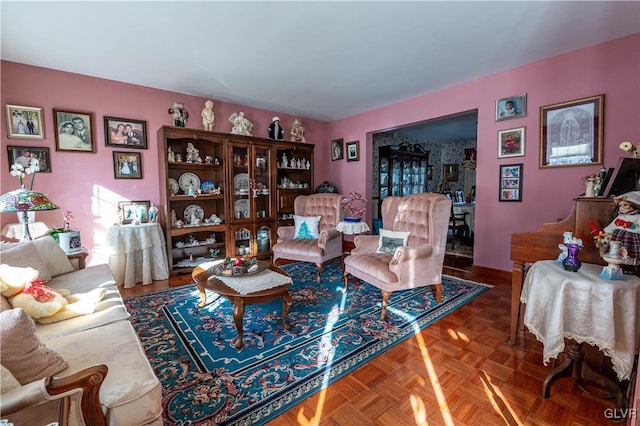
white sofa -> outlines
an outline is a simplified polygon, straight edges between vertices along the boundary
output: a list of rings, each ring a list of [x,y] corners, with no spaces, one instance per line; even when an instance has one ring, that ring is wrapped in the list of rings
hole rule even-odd
[[[49,324],[35,323],[35,334],[46,347],[56,352],[68,363],[68,368],[56,373],[54,383],[96,365],[105,365],[108,370],[99,390],[99,400],[106,425],[162,425],[162,388],[143,351],[112,275],[106,264],[91,266],[85,269],[75,270],[65,254],[51,237],[44,237],[27,243],[2,244],[0,248],[0,262],[11,266],[46,268],[53,278],[45,285],[55,289],[68,289],[72,294],[83,293],[96,288],[103,288],[107,291],[92,313]],[[47,403],[36,406],[35,402],[47,401],[53,398],[46,392],[51,379],[44,378],[37,381],[41,384],[24,383],[13,389],[11,376],[4,367],[1,382],[0,416],[3,420],[8,417],[4,414],[24,415],[24,411],[42,409]],[[2,320],[19,317],[6,298],[2,295]],[[71,401],[71,410],[81,411],[78,403]],[[100,381],[94,370],[90,369],[94,381]],[[66,386],[65,393],[72,394],[74,388]],[[70,415],[70,424],[81,422]],[[34,257],[34,247],[37,253]]]

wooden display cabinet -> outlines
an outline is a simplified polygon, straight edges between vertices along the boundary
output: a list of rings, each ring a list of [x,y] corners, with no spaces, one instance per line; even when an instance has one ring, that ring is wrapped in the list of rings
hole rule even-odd
[[[308,144],[278,142],[277,147],[276,159],[277,165],[277,176],[276,180],[277,188],[277,208],[279,225],[292,224],[292,216],[294,212],[294,202],[296,197],[300,195],[308,195],[312,193],[314,187],[313,172],[313,161],[314,145]]]
[[[427,169],[429,156],[428,152],[424,153],[400,149],[390,146],[379,147],[379,209],[381,209],[382,201],[389,196],[404,196],[414,194],[427,192]],[[381,211],[378,216],[381,217]]]
[[[174,275],[180,273],[190,273],[197,262],[226,256],[227,222],[226,193],[227,184],[225,169],[226,142],[224,136],[202,130],[163,126],[158,132],[160,167],[160,182],[166,186],[160,192],[160,203],[164,208],[160,216],[161,223],[165,232],[170,273]],[[187,149],[190,144],[198,150],[201,161],[188,159]]]

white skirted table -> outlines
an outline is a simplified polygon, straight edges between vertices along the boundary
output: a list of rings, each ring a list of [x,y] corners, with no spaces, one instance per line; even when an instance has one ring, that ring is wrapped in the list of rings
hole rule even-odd
[[[521,294],[521,302],[526,304],[524,324],[543,344],[543,361],[546,366],[550,358],[556,358],[565,348],[565,339],[569,340],[565,361],[552,371],[543,382],[542,397],[548,397],[551,384],[563,376],[570,375],[576,379],[584,379],[606,386],[616,398],[616,407],[621,408],[626,403],[617,383],[611,379],[594,372],[583,358],[582,344],[586,343],[597,346],[611,361],[619,380],[628,380],[632,374],[635,354],[640,347],[640,277],[625,274],[624,280],[616,281],[607,280],[598,276],[603,266],[584,263],[578,272],[565,271],[562,265],[553,260],[535,262],[528,271]]]
[[[370,231],[370,228],[366,222],[354,222],[340,221],[336,227],[337,230],[343,234],[342,241],[343,239],[343,253],[350,253],[355,246],[353,238],[345,239],[344,235],[356,235],[368,232]]]
[[[114,225],[108,230],[107,241],[111,249],[111,254],[108,261],[108,265],[114,277],[117,284],[129,288],[140,282],[144,285],[151,284],[153,280],[161,280],[169,278],[169,274],[165,240],[161,226],[157,223],[147,223],[138,225]]]

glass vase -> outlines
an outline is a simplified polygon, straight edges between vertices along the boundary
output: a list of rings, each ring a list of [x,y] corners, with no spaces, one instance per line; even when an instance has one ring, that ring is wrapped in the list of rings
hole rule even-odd
[[[578,258],[578,254],[582,246],[575,244],[565,244],[567,248],[567,256],[562,262],[564,270],[573,272],[577,272],[581,266],[581,262]]]

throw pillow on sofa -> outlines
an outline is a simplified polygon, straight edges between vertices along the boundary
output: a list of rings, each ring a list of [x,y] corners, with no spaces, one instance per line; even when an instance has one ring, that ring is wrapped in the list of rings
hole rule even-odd
[[[40,258],[45,262],[52,277],[67,273],[74,271],[74,268],[67,255],[57,242],[50,236],[43,236],[32,241],[33,244],[38,252]]]
[[[384,253],[393,254],[398,246],[406,246],[409,238],[410,232],[399,231],[395,231],[380,229],[379,244],[376,253]]]
[[[19,308],[0,312],[0,358],[3,364],[22,385],[53,375],[69,367],[68,363],[56,352],[42,344],[35,332],[35,321],[23,310]]]
[[[319,223],[322,216],[304,216],[294,215],[294,222],[295,226],[294,239],[310,238],[313,239],[319,237]]]
[[[2,251],[0,254],[1,263],[17,267],[30,267],[39,272],[38,278],[47,282],[51,280],[52,276],[45,261],[41,258],[33,242],[25,242],[18,245]]]
[[[0,395],[18,388],[21,386],[20,384],[10,371],[3,365],[0,365]]]

